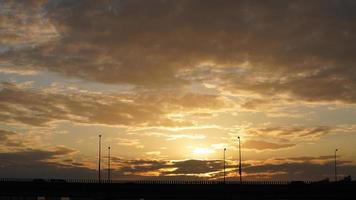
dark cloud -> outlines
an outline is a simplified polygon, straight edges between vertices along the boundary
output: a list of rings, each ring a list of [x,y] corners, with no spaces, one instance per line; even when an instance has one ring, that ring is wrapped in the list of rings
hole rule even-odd
[[[96,172],[83,164],[84,163],[79,163],[71,157],[79,151],[65,146],[50,146],[46,148],[35,148],[33,144],[32,138],[28,138],[21,134],[16,132],[5,130],[0,130],[0,148],[0,160],[0,177],[17,178],[95,178]]]
[[[34,149],[29,147],[18,149],[14,151],[0,152],[0,177],[17,178],[95,178],[95,170],[91,170],[91,169],[82,165],[78,165],[74,162],[61,162],[61,159],[68,160],[68,157],[77,152],[76,150],[63,146],[57,146],[46,150],[44,149]]]
[[[56,162],[51,161],[52,159],[56,159],[60,157],[65,156],[73,152],[70,148],[65,150],[62,146],[60,149],[56,149],[51,151],[32,149],[28,149],[24,151],[12,152],[4,152],[0,153],[0,177],[17,178],[90,178],[94,179],[96,176],[96,171],[86,167],[79,166],[68,164],[63,164]]]
[[[118,175],[119,174],[124,175],[124,174],[135,175],[141,175],[139,174],[150,172],[169,167],[170,163],[166,161],[152,160],[122,160],[120,159],[115,161],[121,165],[121,167],[120,168],[116,170]]]
[[[178,168],[170,173],[177,174],[196,174],[212,172],[220,171],[222,168],[222,161],[218,160],[187,160],[186,161],[174,162],[172,166]]]
[[[18,49],[24,47],[31,47],[40,45],[51,40],[57,36],[55,32],[54,27],[50,24],[48,20],[43,20],[44,11],[42,7],[46,1],[31,0],[26,1],[0,1],[0,27],[1,25],[0,42],[1,46],[0,51],[12,49]]]
[[[162,179],[174,179],[178,178],[185,179],[195,179],[199,177],[203,179],[221,179],[222,175],[223,165],[221,160],[184,160],[176,161],[154,160],[125,160],[117,158],[113,158],[113,163],[119,166],[113,169],[116,176],[121,178]],[[263,161],[248,160],[243,162],[243,169],[245,180],[262,180],[266,179],[283,180],[320,180],[329,177],[333,177],[333,170],[334,165],[333,161],[334,157],[333,155],[327,155],[314,157],[312,156],[292,157],[276,158]],[[353,175],[356,173],[356,167],[351,161],[343,160],[338,156],[338,167],[340,170],[340,176]],[[228,174],[228,178],[232,180],[237,176],[235,173],[238,166],[229,160],[226,167]]]
[[[247,178],[249,173],[253,175],[250,177],[258,180],[258,174],[268,173],[272,175],[266,178],[271,178],[277,180],[320,180],[333,177],[334,173],[333,168],[334,170],[334,164],[332,161],[325,163],[313,163],[309,162],[293,163],[268,164],[261,165],[245,167],[244,171],[247,173]],[[340,178],[341,177],[349,175],[354,175],[356,172],[356,166],[352,164],[347,164],[338,166],[339,174]]]
[[[31,66],[40,70],[44,69],[70,76],[107,83],[125,83],[144,86],[161,86],[183,84],[190,80],[217,80],[221,88],[230,91],[256,93],[262,95],[289,95],[289,97],[308,101],[338,101],[354,103],[356,99],[356,94],[353,89],[356,85],[355,58],[355,13],[350,11],[356,8],[355,1],[282,1],[278,0],[265,2],[257,1],[218,1],[214,0],[174,1],[145,1],[132,0],[122,1],[99,2],[95,1],[75,2],[70,1],[50,2],[39,7],[46,12],[42,17],[49,20],[59,37],[36,47],[9,50],[1,53],[0,59],[8,65],[22,67]],[[204,77],[196,76],[200,71]],[[212,70],[208,73],[209,65]]]
[[[74,150],[66,147],[57,147],[53,150],[49,151],[33,149],[28,149],[23,151],[13,152],[4,152],[0,153],[0,158],[2,165],[4,165],[21,164],[19,165],[25,164],[29,161],[39,162],[48,160],[67,155],[75,152]]]
[[[51,122],[62,120],[66,120],[81,123],[133,126],[181,126],[192,125],[191,122],[170,119],[167,115],[173,112],[193,112],[197,109],[209,110],[222,108],[228,105],[223,98],[215,95],[196,94],[184,92],[180,93],[178,91],[174,92],[157,93],[153,92],[142,92],[138,94],[103,94],[84,92],[68,92],[68,94],[59,91],[41,90],[37,90],[22,87],[18,84],[10,83],[3,83],[0,89],[0,118],[3,122],[12,123],[20,123],[38,126],[44,126]]]
[[[209,173],[213,173],[213,175],[207,176],[203,179],[214,178],[221,178],[215,174],[219,174],[223,168],[222,161],[216,160],[186,160],[176,161],[154,160],[130,160],[114,159],[114,162],[120,166],[116,169],[114,169],[114,174],[123,178],[141,177],[149,178],[154,178],[154,176],[164,179],[168,178],[179,179],[199,179],[200,176]]]
[[[222,162],[218,160],[186,160],[176,161],[154,160],[126,160],[113,157],[112,177],[116,179],[125,180],[136,179],[134,180],[161,179],[175,180],[177,179],[184,180],[221,179],[223,167]],[[14,152],[0,153],[0,160],[2,164],[0,166],[0,175],[3,177],[10,177],[32,178],[36,177],[49,178],[71,178],[96,179],[97,171],[83,164],[75,162],[71,159],[66,159],[66,163],[53,162],[51,160],[68,155],[69,151],[65,152],[58,150],[49,151],[29,149],[21,152]],[[322,156],[318,157],[303,157],[279,158],[256,164],[248,164],[255,162],[250,160],[243,163],[243,174],[246,180],[262,180],[266,179],[273,180],[320,180],[329,177],[333,177],[333,166],[332,156]],[[356,166],[349,161],[339,160],[339,166],[338,167],[340,176],[352,175],[356,174]],[[227,165],[228,175],[228,179],[234,180],[237,176],[234,172],[237,166],[232,164]],[[102,173],[107,173],[105,168]]]

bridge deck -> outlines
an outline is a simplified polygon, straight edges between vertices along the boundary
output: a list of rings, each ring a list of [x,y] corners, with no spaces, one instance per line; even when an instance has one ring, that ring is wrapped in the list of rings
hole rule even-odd
[[[16,181],[0,181],[0,199],[16,199],[20,200],[33,199],[37,197],[46,197],[46,199],[57,199],[61,197],[68,197],[71,199],[257,199],[351,199],[356,199],[356,182],[338,183],[310,183],[306,184],[301,182],[285,184],[253,184],[242,184],[232,183],[224,184],[220,182],[204,182],[192,184],[188,182],[177,184],[169,184],[162,182],[153,183],[155,182],[136,183],[132,182],[120,183],[72,183],[56,181],[51,182],[43,181],[26,182]]]

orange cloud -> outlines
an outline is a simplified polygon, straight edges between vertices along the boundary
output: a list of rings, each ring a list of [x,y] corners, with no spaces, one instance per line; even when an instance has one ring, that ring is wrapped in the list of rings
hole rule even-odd
[[[222,108],[226,106],[225,100],[216,95],[195,94],[186,92],[178,93],[167,92],[165,93],[152,93],[112,94],[102,94],[79,91],[64,94],[60,92],[22,87],[20,84],[10,83],[3,83],[0,89],[0,119],[4,122],[9,123],[19,123],[37,126],[44,126],[49,123],[64,120],[80,123],[97,124],[124,126],[133,126],[137,127],[144,126],[156,126],[169,127],[188,126],[192,125],[192,121],[170,119],[169,114],[176,112],[192,112],[202,109],[206,110]]]
[[[278,149],[287,148],[295,146],[295,144],[294,144],[276,143],[259,140],[246,140],[243,144],[244,148],[250,149],[263,150],[274,150]]]

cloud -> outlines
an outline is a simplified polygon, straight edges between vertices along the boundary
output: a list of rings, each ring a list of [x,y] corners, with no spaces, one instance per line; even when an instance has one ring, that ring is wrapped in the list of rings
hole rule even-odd
[[[9,123],[20,123],[35,126],[45,126],[52,122],[64,120],[80,123],[97,124],[140,127],[141,126],[158,126],[167,127],[190,126],[193,122],[180,119],[173,119],[168,115],[176,112],[183,113],[185,112],[190,113],[195,111],[217,109],[226,107],[228,105],[224,99],[216,95],[197,94],[186,92],[178,93],[178,91],[161,93],[151,92],[106,94],[83,91],[59,91],[55,88],[39,89],[28,88],[28,85],[5,82],[1,84],[0,93],[0,119],[4,122]]]
[[[119,174],[123,176],[125,175],[130,176],[145,176],[146,173],[151,174],[155,174],[159,175],[158,170],[168,167],[170,165],[168,161],[152,160],[142,160],[144,159],[131,160],[115,159],[114,157],[113,161],[119,164],[119,167],[115,170],[117,174]],[[151,173],[154,172],[156,173]]]
[[[331,133],[336,130],[337,130],[337,127],[320,126],[314,127],[295,126],[281,127],[275,127],[271,127],[249,128],[246,129],[246,133],[254,138],[263,137],[267,137],[271,138],[271,137],[279,139],[292,140],[296,141],[307,140],[313,140],[318,139],[323,136]]]
[[[145,152],[146,155],[151,156],[157,156],[161,155],[161,151],[148,151],[150,152]]]
[[[10,2],[0,2],[0,18],[2,30],[0,34],[0,43],[5,50],[7,49],[37,46],[52,40],[56,39],[58,35],[56,31],[54,26],[47,20],[42,16],[46,14],[43,8],[45,1],[30,0],[25,2],[18,2],[14,1]]]
[[[258,180],[259,179],[258,174],[268,172],[273,176],[266,177],[267,179],[271,178],[277,180],[313,180],[315,181],[333,177],[333,162],[323,163],[314,163],[305,162],[301,163],[290,163],[272,164],[268,164],[246,167],[244,170],[248,179],[250,172],[252,175],[252,177],[257,174],[254,178]],[[339,172],[339,176],[346,176],[351,174],[355,174],[356,167],[352,164],[346,164],[344,165],[338,166]]]
[[[27,150],[12,152],[1,152],[0,155],[0,177],[17,178],[90,178],[94,179],[96,176],[96,170],[93,170],[87,167],[79,166],[75,164],[68,164],[60,163],[57,159],[68,156],[74,152],[74,150],[64,147],[58,147],[51,150],[27,149]]]
[[[12,131],[2,130],[0,128],[0,145],[2,145],[8,147],[20,147],[24,145],[20,139],[16,137],[17,135],[18,134]]]
[[[202,140],[206,138],[206,136],[201,134],[178,134],[174,131],[175,132],[170,132],[165,130],[165,132],[156,132],[158,131],[150,132],[141,132],[137,133],[133,132],[130,134],[138,134],[142,136],[142,135],[149,136],[160,137],[164,138],[168,141],[185,139],[194,140]]]
[[[53,26],[59,37],[43,44],[17,49],[10,49],[1,53],[0,60],[14,67],[20,68],[29,66],[38,70],[49,70],[67,76],[106,83],[130,84],[147,87],[162,87],[184,85],[193,81],[203,81],[220,89],[238,95],[256,94],[262,96],[275,95],[282,98],[314,102],[337,102],[356,103],[356,94],[353,89],[356,85],[354,66],[356,62],[354,55],[356,40],[353,36],[355,26],[354,21],[356,17],[353,11],[356,6],[354,1],[324,1],[302,2],[296,1],[288,2],[274,1],[266,3],[258,1],[225,1],[217,3],[216,1],[134,1],[100,2],[93,1],[79,2],[50,2],[39,7],[45,12],[40,18],[48,23],[47,27]],[[6,21],[7,31],[14,27],[22,28],[29,25],[20,17],[15,17],[16,21],[23,22],[23,27]],[[37,9],[38,5],[30,6],[25,10]]]
[[[117,144],[117,145],[122,146],[132,146],[136,148],[144,148],[144,147],[140,142],[138,139],[134,139],[120,138],[115,139],[118,141]]]
[[[243,102],[240,106],[243,108],[250,110],[258,110],[264,107],[269,107],[273,106],[270,104],[272,104],[272,100],[268,99],[248,99],[247,101]]]
[[[127,178],[141,176],[141,178],[159,178],[164,179],[169,178],[173,179],[177,178],[186,179],[198,179],[203,177],[208,178],[214,178],[214,174],[219,173],[222,169],[222,165],[221,161],[215,160],[184,160],[176,161],[154,160],[128,160],[116,159],[115,161],[119,163],[120,167],[115,170],[117,175],[123,176]]]
[[[38,72],[33,70],[26,69],[10,68],[3,67],[1,68],[0,69],[0,73],[7,74],[25,75],[33,75],[38,74]]]
[[[180,160],[176,161],[154,160],[125,160],[116,158],[114,164],[119,164],[120,167],[114,169],[113,172],[116,176],[124,179],[128,179],[132,178],[137,179],[188,179],[192,180],[199,179],[221,179],[222,177],[223,165],[221,160]],[[328,156],[311,157],[298,157],[276,158],[263,161],[253,160],[248,160],[243,162],[243,175],[245,180],[320,180],[329,177],[333,177],[333,156],[326,155]],[[351,162],[344,160],[339,160],[339,168],[340,176],[354,175],[356,172],[356,166]],[[238,180],[238,175],[236,174],[237,164],[233,161],[228,161],[226,168],[228,180]]]
[[[42,150],[28,149],[24,151],[0,153],[0,160],[2,164],[0,167],[0,175],[7,178],[10,173],[13,177],[30,178],[38,177],[47,178],[71,178],[96,179],[97,171],[82,163],[75,162],[71,159],[65,158],[74,151],[62,148],[48,151]],[[208,180],[221,179],[223,167],[221,160],[180,160],[176,161],[139,159],[127,160],[115,157],[112,157],[112,177],[115,179],[128,180],[132,179],[139,180],[155,179],[182,180]],[[332,156],[321,156],[319,157],[304,157],[276,158],[271,160],[261,161],[248,160],[243,162],[243,175],[245,180],[263,180],[267,179],[271,180],[320,180],[329,177],[333,177],[333,167]],[[356,166],[349,161],[339,160],[339,165],[338,167],[340,176],[353,175],[356,173]],[[228,180],[234,180],[238,178],[235,172],[237,165],[232,161],[227,161],[227,169]],[[53,162],[60,157],[63,162]],[[106,173],[106,169],[103,169],[103,173]]]
[[[204,160],[185,160],[187,161],[182,161],[174,162],[173,165],[174,168],[178,168],[175,170],[171,173],[183,175],[186,174],[201,174],[218,171],[222,169],[222,162],[219,160],[208,160],[210,161]]]
[[[66,156],[67,156],[76,152],[76,151],[70,148],[62,146],[58,146],[49,150],[31,149],[29,148],[22,150],[10,152],[0,152],[0,160],[2,164],[2,166],[21,165],[27,165],[27,166],[32,162],[48,162],[53,161],[61,157]]]
[[[167,138],[167,140],[173,140],[184,139],[199,140],[205,139],[207,137],[204,135],[199,135],[183,134],[169,134],[165,135]]]
[[[316,157],[310,156],[292,157],[280,158],[273,159],[272,162],[274,164],[286,163],[309,163],[324,164],[328,163],[334,160],[334,155],[323,155],[325,156],[320,156]]]
[[[0,151],[11,151],[28,148],[29,147],[38,145],[35,137],[30,133],[23,134],[13,131],[2,129],[0,129]]]
[[[290,144],[276,143],[259,140],[248,140],[243,143],[244,148],[250,149],[263,150],[275,150],[279,149],[292,147],[296,145],[294,144]]]
[[[78,178],[93,177],[95,171],[86,166],[82,163],[77,163],[70,158],[77,153],[77,150],[65,146],[57,145],[59,146],[34,147],[32,139],[34,139],[16,132],[5,130],[0,130],[0,156],[0,177],[19,178]]]
[[[243,143],[244,148],[259,150],[276,150],[280,149],[293,147],[302,143],[306,141],[316,141],[325,136],[335,134],[344,134],[355,133],[355,127],[349,124],[349,125],[323,126],[274,126],[268,125],[249,127],[239,127],[238,133],[245,135]],[[236,137],[236,134],[230,134],[231,136]],[[234,133],[236,130],[233,130]]]

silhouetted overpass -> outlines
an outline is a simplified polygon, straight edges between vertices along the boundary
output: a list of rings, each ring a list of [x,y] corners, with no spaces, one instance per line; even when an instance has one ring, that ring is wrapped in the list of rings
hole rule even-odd
[[[50,199],[88,199],[186,199],[285,199],[356,199],[356,182],[349,181],[333,182],[297,182],[275,181],[248,181],[241,184],[237,182],[199,181],[114,181],[110,183],[106,182],[99,183],[95,180],[80,180],[72,179],[68,180],[54,179],[47,180],[37,179],[31,181],[20,179],[0,179],[0,199],[13,200]]]

